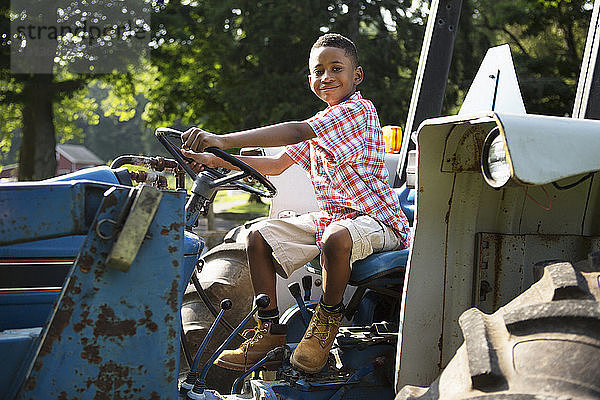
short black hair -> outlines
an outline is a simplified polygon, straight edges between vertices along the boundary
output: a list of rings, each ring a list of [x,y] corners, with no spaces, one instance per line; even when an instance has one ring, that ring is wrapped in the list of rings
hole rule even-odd
[[[340,34],[334,33],[328,33],[319,37],[313,45],[310,50],[323,47],[334,47],[339,48],[345,51],[346,56],[348,56],[352,62],[354,67],[357,67],[359,64],[358,53],[355,44],[351,40]]]

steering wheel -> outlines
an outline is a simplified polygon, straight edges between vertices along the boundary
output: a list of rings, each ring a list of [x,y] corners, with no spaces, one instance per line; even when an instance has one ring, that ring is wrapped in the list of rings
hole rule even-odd
[[[211,187],[225,189],[231,186],[259,196],[270,198],[275,196],[277,191],[274,185],[262,174],[236,157],[216,147],[205,148],[205,152],[209,152],[240,169],[240,171],[229,175],[224,174],[217,170],[209,167],[204,167],[204,172],[208,173],[212,178]],[[193,180],[196,180],[197,175],[188,164],[192,159],[184,156],[181,152],[180,148],[170,141],[168,137],[175,138],[181,142],[181,135],[184,133],[175,129],[164,127],[160,127],[156,129],[155,134],[159,141]],[[240,181],[242,178],[250,177],[258,181],[265,189],[257,188],[246,184]]]

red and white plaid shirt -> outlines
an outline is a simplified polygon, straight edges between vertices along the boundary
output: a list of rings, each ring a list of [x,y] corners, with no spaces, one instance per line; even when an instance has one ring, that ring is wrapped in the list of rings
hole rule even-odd
[[[286,151],[293,161],[309,172],[321,213],[317,221],[317,243],[321,240],[325,228],[333,221],[355,218],[360,215],[368,215],[392,228],[400,237],[406,248],[409,244],[409,224],[401,209],[397,196],[388,183],[389,175],[384,163],[384,143],[383,136],[375,107],[370,101],[363,99],[359,92],[355,92],[349,99],[337,105],[328,107],[306,121],[315,132],[316,138],[286,147]]]

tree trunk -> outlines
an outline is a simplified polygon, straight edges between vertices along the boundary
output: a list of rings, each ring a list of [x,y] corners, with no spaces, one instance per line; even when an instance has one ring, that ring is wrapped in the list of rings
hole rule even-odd
[[[55,129],[53,121],[53,84],[51,75],[37,75],[25,82],[24,90],[22,141],[19,154],[19,181],[39,180],[55,176],[57,166]]]
[[[352,0],[347,3],[348,8],[348,12],[350,16],[350,21],[347,33],[349,39],[356,43],[359,36],[360,18],[360,13],[361,0]]]

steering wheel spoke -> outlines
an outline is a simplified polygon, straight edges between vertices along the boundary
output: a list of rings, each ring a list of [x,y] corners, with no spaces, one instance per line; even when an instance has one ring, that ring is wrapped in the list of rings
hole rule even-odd
[[[223,177],[214,180],[213,182],[213,186],[216,187],[225,185],[231,183],[249,176],[249,173],[241,171],[233,174],[223,176]]]

